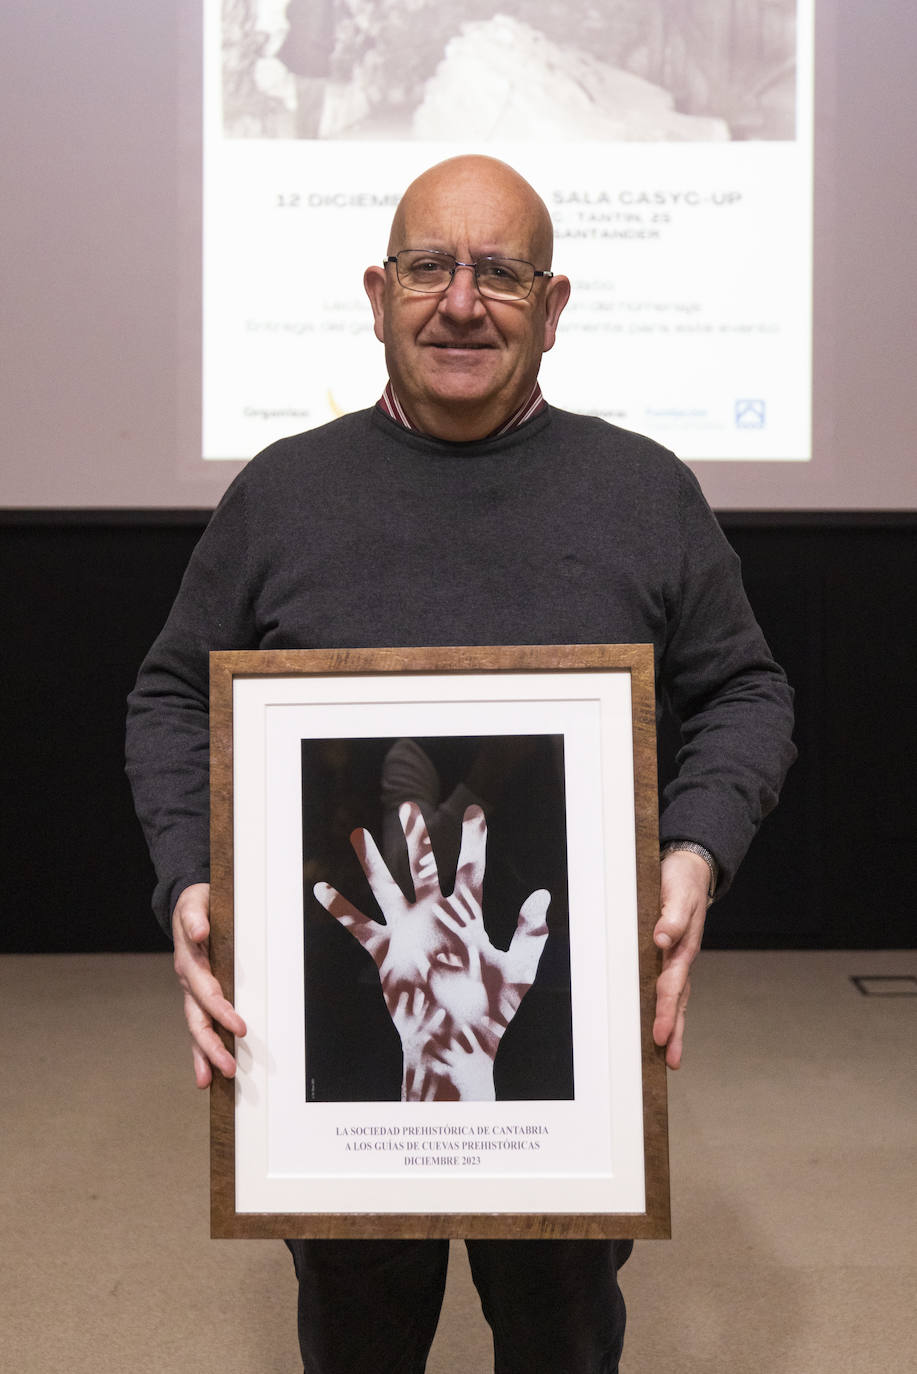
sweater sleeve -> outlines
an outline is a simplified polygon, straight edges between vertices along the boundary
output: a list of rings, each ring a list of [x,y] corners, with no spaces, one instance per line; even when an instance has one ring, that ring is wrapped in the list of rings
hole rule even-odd
[[[157,878],[152,907],[167,936],[171,934],[171,912],[183,888],[209,878],[209,651],[257,646],[244,483],[238,481],[228,490],[193,553],[168,620],[142,664],[136,685],[128,699],[126,761],[136,809],[149,847]]]
[[[720,869],[719,894],[726,891],[763,818],[775,807],[783,780],[797,753],[792,743],[792,691],[782,670],[774,660],[749,605],[741,581],[739,559],[725,539],[691,472],[684,467],[679,497],[680,577],[668,605],[669,631],[659,672],[664,692],[682,730],[676,778],[664,791],[659,840],[691,839],[705,846],[715,857]]]

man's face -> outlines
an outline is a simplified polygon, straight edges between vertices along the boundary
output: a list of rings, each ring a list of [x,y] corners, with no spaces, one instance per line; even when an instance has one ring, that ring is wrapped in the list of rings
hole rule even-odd
[[[416,293],[399,285],[394,265],[368,268],[364,281],[373,307],[376,336],[384,342],[388,371],[400,399],[415,425],[427,432],[447,439],[472,439],[491,432],[528,398],[538,372],[542,353],[553,345],[558,318],[570,292],[566,278],[536,279],[531,294],[523,301],[495,301],[480,295],[471,270],[458,267],[448,290],[441,295]],[[434,249],[450,253],[462,263],[487,255],[524,259],[543,269],[549,266],[550,241],[536,197],[521,180],[481,166],[471,169],[445,165],[420,178],[405,196],[390,242],[391,254],[406,248]]]

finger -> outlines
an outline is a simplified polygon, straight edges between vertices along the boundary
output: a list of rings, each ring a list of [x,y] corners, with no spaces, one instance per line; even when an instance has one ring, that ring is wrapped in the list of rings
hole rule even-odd
[[[549,891],[542,889],[531,894],[521,908],[515,931],[507,955],[507,969],[514,982],[531,984],[534,980],[543,950],[549,934],[546,922],[547,912],[551,900]]]
[[[364,829],[358,827],[350,836],[351,844],[378,903],[387,921],[391,921],[404,911],[406,903],[400,888],[393,878],[370,833]]]
[[[530,938],[534,936],[546,938],[548,933],[546,919],[551,900],[551,895],[546,889],[540,889],[532,893],[525,901],[520,909],[519,919],[517,925],[517,934],[525,934]]]
[[[660,1024],[663,1037],[658,1043],[665,1043],[672,1031],[679,1006],[682,1000],[688,980],[688,964],[683,960],[664,959],[663,966],[656,983],[656,1022]]]
[[[210,885],[206,883],[192,884],[180,894],[173,913],[172,928],[174,941],[185,939],[193,943],[202,944],[208,939],[210,932],[209,914],[210,902]]]
[[[504,1019],[500,1019],[491,1015],[480,1018],[475,1024],[474,1030],[475,1042],[481,1051],[487,1055],[489,1059],[494,1060],[500,1042],[515,1011],[521,998],[520,997]]]
[[[460,1027],[454,1037],[455,1041],[466,1054],[473,1055],[483,1053],[488,1054],[488,1058],[492,1058],[492,1054],[488,1053],[487,1046],[479,1033],[478,1029],[466,1023]]]
[[[187,905],[181,910],[176,909],[173,925],[173,938],[178,934],[179,938],[183,937],[189,944],[202,945],[208,941],[210,933],[210,924],[204,909],[197,906]]]
[[[201,1088],[207,1086],[212,1076],[211,1067],[216,1068],[224,1077],[232,1078],[236,1071],[236,1061],[215,1030],[211,1018],[194,999],[191,994],[186,993],[184,1006],[186,1023],[192,1038],[192,1054],[196,1081]]]
[[[662,913],[654,928],[653,939],[657,947],[664,950],[673,950],[679,946],[689,932],[698,912],[693,906],[671,903],[663,906]],[[706,904],[700,910],[701,918],[705,915]]]
[[[679,851],[666,855],[662,862],[660,872],[661,915],[654,929],[654,943],[663,950],[676,948],[686,937],[694,946],[695,953],[700,944],[708,903],[709,871],[704,861],[693,853]]]
[[[482,893],[485,868],[487,828],[483,810],[474,804],[465,810],[462,827],[462,836],[452,905],[459,907],[466,913],[469,920],[480,920],[482,915]]]
[[[409,991],[401,988],[393,997],[383,987],[390,1016],[402,1040],[410,1028],[409,1021]]]
[[[402,1091],[402,1100],[409,1101],[427,1101],[435,1099],[436,1079],[429,1066],[422,1063],[408,1067],[405,1073]]]
[[[173,964],[184,993],[184,1014],[192,1041],[192,1063],[195,1081],[203,1089],[212,1081],[213,1068],[230,1077],[236,1072],[235,1060],[214,1029],[215,1021],[240,1038],[246,1034],[245,1022],[225,996],[210,966],[208,942],[210,933],[209,914],[210,889],[208,883],[190,885],[181,894],[173,912],[172,929],[174,944]]]
[[[324,882],[314,884],[313,893],[320,904],[369,951],[378,964],[383,957],[388,946],[389,938],[385,927],[367,917],[344,898],[336,888]]]
[[[424,1015],[427,1004],[425,994],[422,988],[418,987],[413,990],[410,1006],[410,1014],[412,1020],[419,1029],[422,1024]]]
[[[444,1033],[447,1028],[445,1024],[446,1020],[446,1012],[444,1008],[438,1008],[434,1010],[427,1006],[427,1018],[424,1023],[423,1030],[433,1043],[438,1045],[444,1043]]]
[[[441,1040],[445,1032],[446,1010],[431,1002],[425,989],[417,988],[405,995],[404,1003],[399,1001],[399,1013],[402,1019],[402,1029],[405,1035],[416,1040],[421,1036],[425,1042]],[[428,1052],[429,1046],[423,1052]]]
[[[246,1033],[245,1022],[224,994],[221,985],[213,973],[206,950],[200,946],[179,942],[176,946],[173,958],[173,965],[177,976],[187,996],[202,1009],[205,1015],[227,1028],[233,1034],[242,1038]]]
[[[685,1009],[681,1008],[677,1017],[675,1027],[666,1048],[666,1065],[673,1070],[678,1070],[681,1066],[683,1055],[683,1046],[686,1017]]]
[[[478,945],[474,943],[468,943],[463,946],[466,978],[473,984],[483,984],[485,980],[482,952]]]
[[[398,813],[408,849],[410,871],[414,888],[415,901],[419,902],[428,897],[440,897],[441,891],[436,861],[426,824],[418,804],[406,801],[399,808]]]
[[[706,885],[697,867],[676,862],[683,856],[677,853],[667,857],[663,864],[661,894],[662,913],[654,931],[654,941],[663,951],[662,970],[657,981],[657,1000],[654,1038],[657,1044],[669,1046],[675,1036],[687,1002],[690,969],[701,945],[707,909]],[[672,1057],[680,1060],[680,1049],[673,1049]],[[697,856],[687,855],[692,860]]]
[[[192,1061],[196,1087],[203,1089],[208,1087],[212,1080],[212,1072],[210,1064],[206,1057],[194,1042],[192,1042]]]
[[[681,1041],[683,1037],[685,1013],[690,993],[690,983],[687,960],[674,961],[664,968],[657,981],[656,1013],[653,1030],[654,1042],[660,1046],[672,1047],[672,1053],[680,1062],[681,1052]]]
[[[690,922],[678,943],[663,951],[663,969],[656,981],[656,1019],[653,1026],[653,1038],[657,1044],[668,1044],[675,1032],[679,1011],[685,1010],[690,990],[689,976],[700,945],[704,922],[704,917],[702,913],[699,920]]]
[[[468,928],[473,922],[474,918],[471,910],[466,903],[456,899],[456,893],[450,897],[437,904],[434,909],[434,919],[441,928],[450,935],[456,936],[462,945],[467,945],[469,939]]]
[[[205,1016],[223,1026],[234,1035],[240,1038],[246,1036],[247,1030],[245,1022],[224,994],[220,984],[212,971],[206,950],[197,945],[178,942],[173,957],[174,969],[187,998],[199,1007]]]
[[[665,1057],[667,1066],[672,1069],[678,1069],[682,1063],[687,1004],[690,994],[690,982],[685,987],[677,1005],[670,1031],[666,1039],[660,1042],[665,1045],[666,1052]]]

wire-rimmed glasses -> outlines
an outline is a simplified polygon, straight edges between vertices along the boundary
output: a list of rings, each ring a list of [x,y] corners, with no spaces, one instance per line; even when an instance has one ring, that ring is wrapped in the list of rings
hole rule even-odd
[[[435,250],[417,249],[406,249],[383,259],[384,264],[394,263],[399,283],[408,290],[430,294],[441,294],[448,290],[457,268],[470,268],[474,273],[476,285],[481,295],[491,299],[519,301],[528,298],[537,277],[552,278],[552,271],[536,269],[529,261],[495,256],[482,256],[472,263],[459,262],[453,255]]]

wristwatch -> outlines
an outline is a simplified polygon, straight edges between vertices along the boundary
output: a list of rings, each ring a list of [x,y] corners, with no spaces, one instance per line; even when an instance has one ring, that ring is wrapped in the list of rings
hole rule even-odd
[[[667,854],[678,851],[685,851],[697,854],[707,865],[710,871],[710,880],[708,888],[708,904],[714,899],[718,880],[718,865],[713,855],[701,844],[693,841],[685,840],[675,840],[666,843],[662,848],[660,854],[660,859],[664,858]]]

